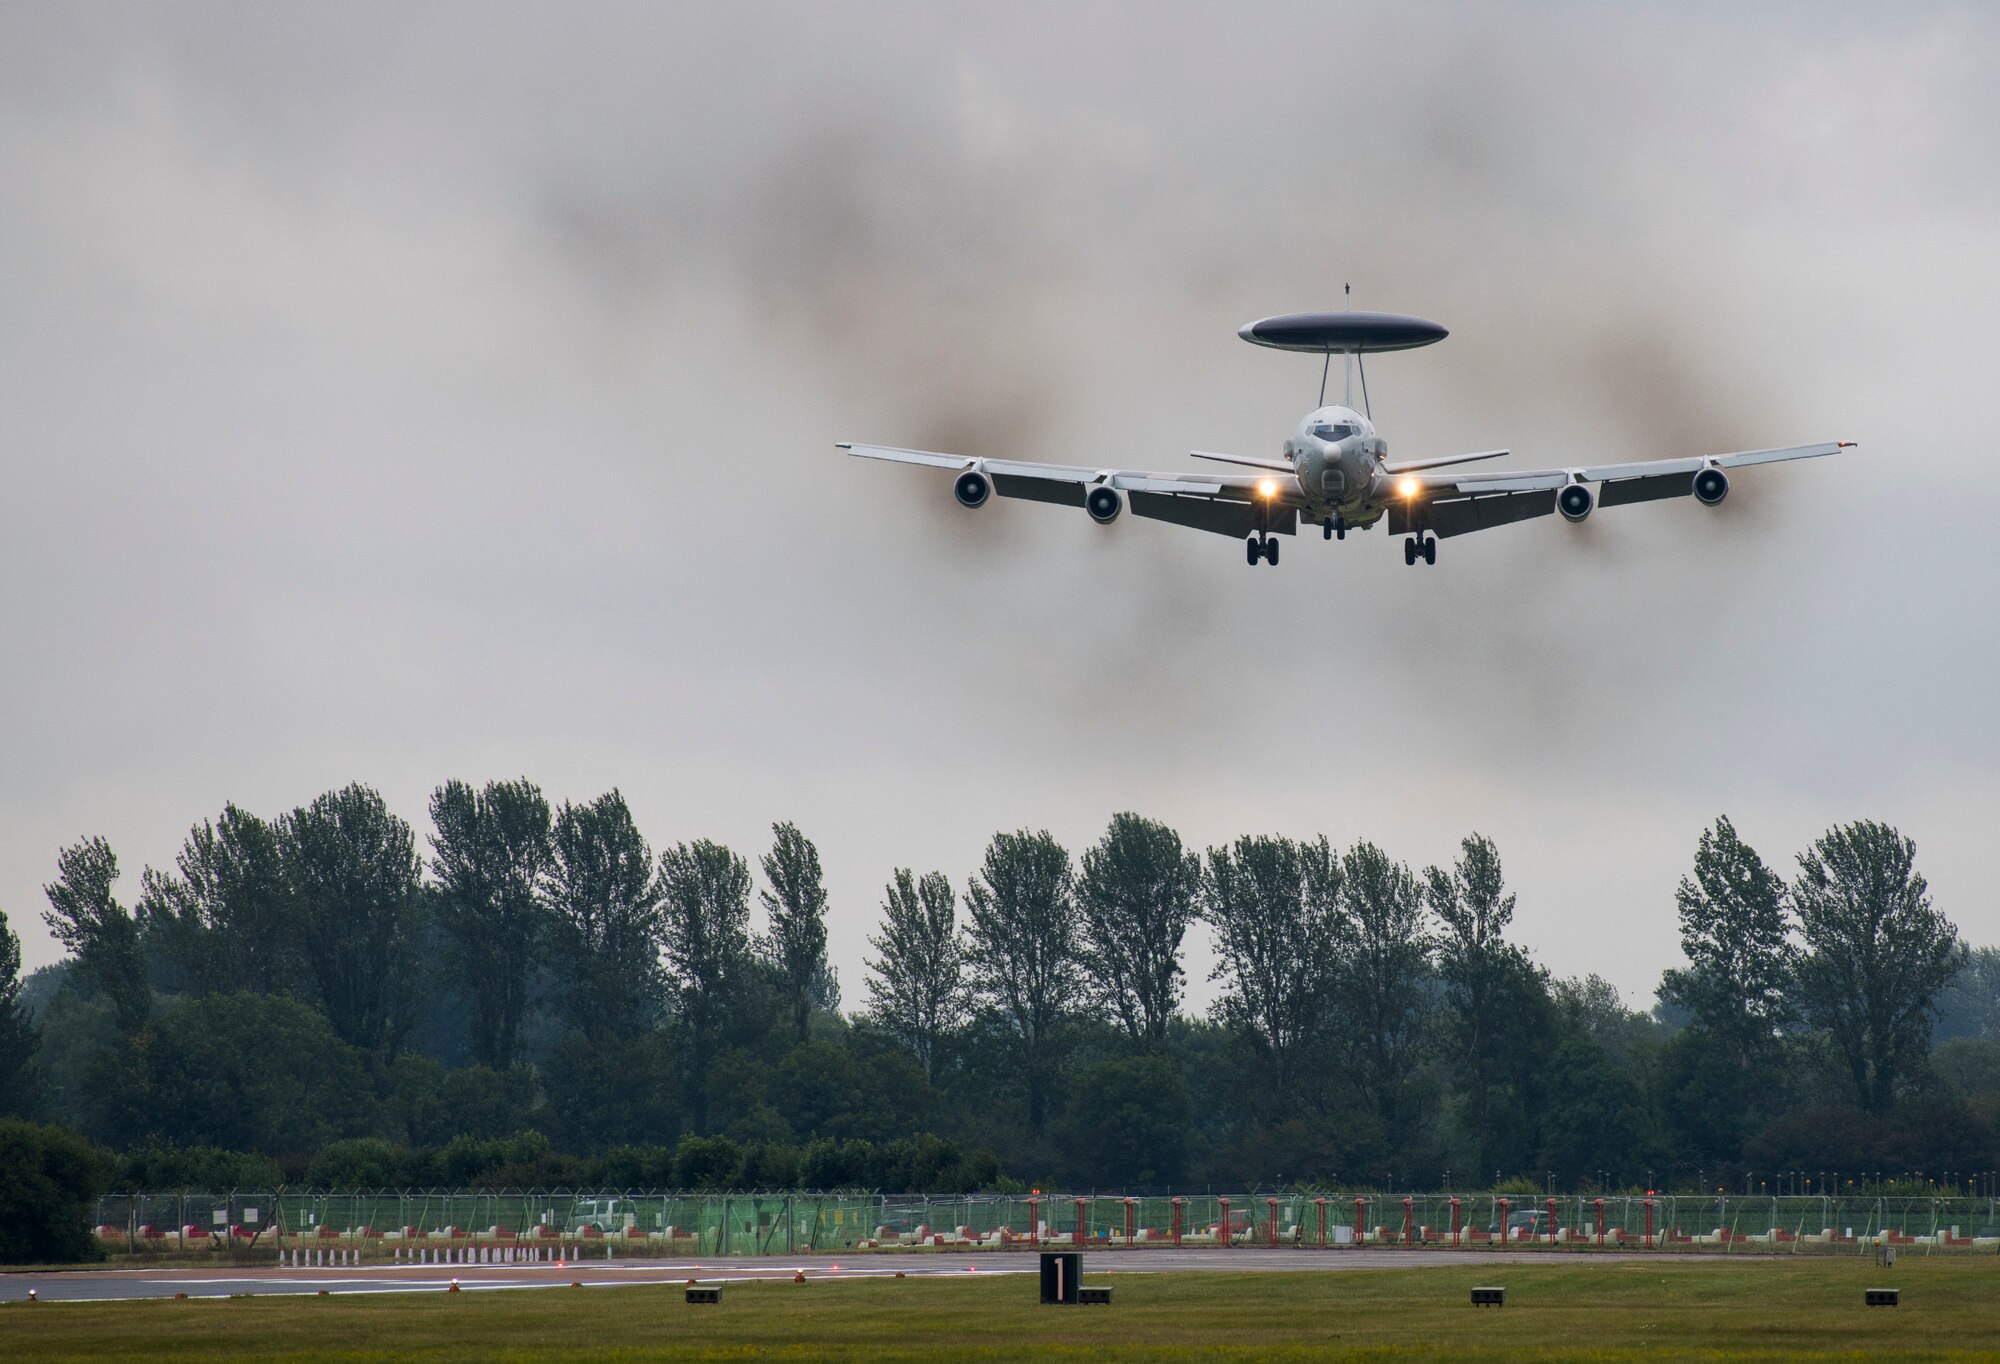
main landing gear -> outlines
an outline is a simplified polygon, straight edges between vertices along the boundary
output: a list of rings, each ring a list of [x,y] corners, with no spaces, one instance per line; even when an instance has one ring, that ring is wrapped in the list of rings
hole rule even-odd
[[[1411,536],[1405,540],[1405,566],[1412,566],[1421,558],[1426,564],[1435,565],[1437,550],[1437,539],[1433,536]]]
[[[1255,566],[1261,559],[1275,567],[1279,560],[1279,544],[1276,538],[1267,533],[1250,536],[1246,541],[1246,561],[1251,566]]]

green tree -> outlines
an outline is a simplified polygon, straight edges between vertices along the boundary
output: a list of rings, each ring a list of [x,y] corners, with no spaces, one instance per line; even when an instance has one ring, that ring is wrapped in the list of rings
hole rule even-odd
[[[1970,949],[1965,967],[1941,993],[1937,1002],[1938,1016],[1935,1038],[1939,1043],[1954,1038],[1977,1038],[2000,1043],[2000,948],[1983,947]]]
[[[91,1230],[96,1200],[109,1189],[116,1171],[111,1155],[68,1130],[16,1120],[0,1120],[0,1264],[64,1263],[103,1258]]]
[[[1082,855],[1076,895],[1082,918],[1080,958],[1099,1004],[1114,1013],[1129,1037],[1161,1047],[1180,998],[1183,976],[1180,957],[1182,940],[1198,908],[1202,879],[1201,858],[1185,850],[1175,830],[1132,813],[1115,814],[1101,840]]]
[[[314,1189],[377,1189],[407,1183],[411,1152],[374,1136],[331,1141],[315,1151],[304,1175],[304,1184]]]
[[[1077,1009],[1082,980],[1077,956],[1073,869],[1067,851],[1047,832],[997,833],[989,844],[980,870],[967,886],[967,963],[972,969],[976,992],[1013,1039],[1027,1096],[1028,1130],[1037,1138],[1044,1132],[1055,1073],[1060,1030]]]
[[[820,1037],[793,1048],[779,1061],[772,1090],[782,1117],[801,1140],[819,1137],[843,1137],[855,1135],[854,1111],[870,1097],[861,1093],[861,1082],[853,1058],[845,1045]]]
[[[52,908],[43,917],[56,938],[76,956],[75,980],[112,1001],[120,1028],[130,1035],[143,1029],[151,1015],[152,1001],[137,919],[115,899],[111,888],[119,875],[116,856],[102,837],[93,837],[58,852],[58,879],[43,888]]]
[[[1414,1077],[1427,1022],[1431,943],[1425,931],[1424,895],[1408,866],[1393,861],[1379,848],[1364,840],[1343,855],[1340,896],[1348,939],[1339,974],[1339,995],[1356,1085],[1373,1105],[1385,1129],[1393,1134],[1414,1120]]]
[[[0,1116],[28,1114],[34,1108],[38,1089],[33,1068],[37,1037],[21,994],[19,938],[10,929],[5,913],[0,911]]]
[[[691,1114],[696,1134],[708,1134],[709,1075],[723,1027],[734,1007],[752,958],[748,927],[750,876],[746,862],[727,847],[707,840],[679,844],[660,855],[660,881],[663,897],[661,939],[678,1019],[685,1037]]]
[[[421,865],[410,826],[388,810],[378,793],[357,784],[323,795],[278,821],[279,856],[299,940],[303,972],[310,994],[342,1041],[368,1051],[393,1051],[412,1019],[422,910]]]
[[[898,868],[886,890],[882,934],[868,938],[877,955],[868,961],[868,1016],[916,1055],[927,1079],[936,1082],[946,1044],[964,1025],[966,1014],[963,949],[956,930],[954,893],[946,876],[935,871],[915,880],[910,869]]]
[[[1684,1166],[1714,1166],[1739,1159],[1746,1141],[1783,1100],[1783,1094],[1766,1095],[1752,1088],[1728,1048],[1697,1024],[1673,1034],[1661,1049],[1654,1081],[1678,1162]]]
[[[1131,1189],[1171,1187],[1184,1177],[1189,1163],[1192,1131],[1191,1097],[1177,1065],[1168,1057],[1155,1053],[1105,1060],[1079,1073],[1060,1129],[1067,1172],[1077,1185]]]
[[[1636,1078],[1615,1063],[1596,1042],[1578,1034],[1560,1044],[1548,1062],[1548,1096],[1541,1118],[1543,1141],[1540,1163],[1555,1176],[1558,1188],[1578,1189],[1608,1174],[1614,1184],[1634,1182],[1664,1161],[1657,1118]]]
[[[743,1153],[737,1143],[725,1137],[705,1137],[691,1134],[682,1138],[677,1148],[674,1163],[674,1180],[677,1187],[692,1190],[719,1190],[729,1187],[742,1167]]]
[[[340,1041],[323,1015],[295,998],[244,993],[201,996],[163,1010],[138,1065],[141,1093],[125,1121],[145,1126],[119,1135],[177,1146],[209,1145],[276,1156],[306,1153],[335,1138],[366,1133],[376,1118],[369,1077],[358,1052]]]
[[[1433,866],[1425,872],[1425,899],[1441,925],[1435,949],[1448,1037],[1453,1054],[1452,1074],[1475,1171],[1521,1167],[1533,1150],[1522,1138],[1531,1127],[1529,1093],[1553,1021],[1545,985],[1524,952],[1505,938],[1517,898],[1506,889],[1500,856],[1491,838],[1475,833],[1461,841],[1460,857],[1449,872]]]
[[[1682,878],[1677,890],[1682,949],[1690,966],[1665,972],[1659,991],[1662,1001],[1688,1009],[1714,1045],[1722,1047],[1749,1084],[1770,1059],[1778,1029],[1788,1018],[1786,988],[1794,966],[1784,883],[1738,835],[1726,816],[1700,835],[1692,876]]]
[[[591,1151],[613,1144],[658,1140],[680,1131],[682,1094],[676,1063],[666,1032],[654,1030],[623,1037],[608,1036],[593,1040],[579,1033],[569,1033],[556,1041],[537,1075],[544,1099],[538,1120],[556,1143],[568,1150]]]
[[[1663,1027],[1653,1015],[1627,1009],[1614,985],[1593,972],[1579,979],[1553,981],[1550,994],[1573,1028],[1599,1044],[1610,1058],[1629,1069],[1637,1063],[1641,1053],[1650,1054],[1660,1039]]]
[[[594,1041],[629,1040],[639,1035],[655,1018],[662,985],[659,957],[661,898],[650,850],[638,830],[621,792],[614,790],[585,805],[564,804],[553,823],[553,861],[546,894],[553,913],[565,1015],[572,1026]]]
[[[38,1014],[31,1006],[29,1014],[37,1033],[33,1066],[34,1086],[43,1105],[39,1111],[25,1116],[44,1117],[61,1124],[93,1132],[91,1124],[100,1097],[93,1073],[100,1067],[103,1057],[130,1052],[130,1038],[120,1031],[110,1000],[91,994],[63,979]],[[74,961],[64,960],[60,974],[66,978]]]
[[[201,1189],[206,1190],[232,1190],[273,1189],[286,1182],[282,1167],[270,1157],[200,1145],[179,1147],[146,1147],[120,1153],[119,1184],[128,1189],[143,1190]]]
[[[1940,1042],[1932,1056],[1932,1069],[1953,1094],[1963,1099],[2000,1100],[2000,1041],[1969,1037],[1959,1037]]]
[[[429,810],[435,831],[431,867],[439,890],[432,903],[436,922],[449,941],[461,987],[470,1003],[470,1037],[475,1061],[501,1071],[514,1065],[522,1020],[528,1011],[532,976],[549,924],[549,913],[540,892],[551,863],[551,811],[539,788],[525,780],[489,783],[481,792],[460,781],[449,781],[433,793]]]
[[[1271,1107],[1281,1110],[1291,1097],[1301,1070],[1301,1054],[1321,1030],[1332,999],[1347,932],[1339,902],[1341,867],[1324,836],[1308,844],[1280,836],[1244,836],[1228,847],[1209,849],[1202,911],[1214,932],[1217,962],[1210,977],[1224,986],[1212,1009],[1216,1019],[1246,1037],[1271,1067]]]
[[[1540,1140],[1540,1117],[1547,1100],[1547,1064],[1563,1037],[1562,1019],[1552,995],[1549,973],[1522,953],[1507,960],[1499,984],[1501,1023],[1492,1048],[1497,1071],[1485,1081],[1491,1126],[1477,1137],[1482,1158],[1496,1169],[1517,1172],[1532,1169]],[[1483,1173],[1487,1165],[1476,1166]]]
[[[759,896],[769,920],[769,932],[762,946],[790,1012],[795,1041],[804,1042],[815,1003],[833,1007],[838,998],[826,1002],[825,994],[832,978],[826,955],[826,896],[817,849],[790,821],[773,825],[774,847],[760,862],[771,888]]]
[[[275,831],[268,823],[231,803],[214,822],[205,821],[191,829],[171,874],[145,869],[138,909],[149,945],[178,969],[190,988],[196,993],[285,992],[297,981],[296,925],[291,921]]]
[[[1804,938],[1804,955],[1797,968],[1797,987],[1805,1018],[1828,1033],[1849,1073],[1857,1101],[1867,1112],[1888,1112],[1904,1082],[1920,1070],[1929,1049],[1937,998],[1966,962],[1966,951],[1953,925],[1932,904],[1925,879],[1914,869],[1915,845],[1892,827],[1869,820],[1830,829],[1799,857],[1800,873],[1791,890]]]
[[[936,1127],[944,1117],[939,1091],[932,1085],[914,1056],[900,1046],[882,1044],[864,1027],[849,1034],[847,1047],[854,1060],[855,1093],[840,1121],[849,1132],[875,1140]]]

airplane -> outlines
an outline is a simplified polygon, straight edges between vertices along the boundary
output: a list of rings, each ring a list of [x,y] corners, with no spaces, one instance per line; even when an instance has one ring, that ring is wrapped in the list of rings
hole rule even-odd
[[[953,494],[966,509],[982,508],[993,495],[1080,507],[1099,525],[1114,523],[1128,506],[1133,515],[1243,539],[1248,565],[1279,563],[1279,535],[1296,535],[1300,522],[1320,525],[1327,541],[1386,522],[1389,536],[1404,536],[1404,564],[1436,564],[1437,540],[1556,513],[1572,524],[1584,522],[1596,509],[1687,495],[1712,508],[1729,495],[1731,469],[1834,454],[1855,444],[1849,441],[1615,464],[1542,469],[1464,471],[1455,467],[1507,457],[1506,449],[1393,462],[1371,418],[1363,355],[1431,345],[1449,334],[1441,325],[1418,317],[1348,310],[1286,314],[1253,321],[1238,330],[1242,339],[1264,347],[1324,355],[1319,404],[1297,424],[1278,459],[1190,451],[1198,459],[1257,470],[1253,473],[1172,473],[1026,462],[844,442],[835,447],[861,457],[956,471]],[[1348,394],[1343,404],[1326,405],[1324,392],[1334,354],[1346,355]],[[1361,371],[1362,409],[1351,406],[1355,367]]]

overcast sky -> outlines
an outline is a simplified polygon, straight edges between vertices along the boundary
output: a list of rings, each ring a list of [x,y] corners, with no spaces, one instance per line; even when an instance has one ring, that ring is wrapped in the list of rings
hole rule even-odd
[[[351,780],[373,784],[422,834],[434,785],[527,775],[558,801],[622,787],[653,845],[711,836],[754,856],[787,818],[819,842],[832,890],[831,950],[853,1004],[884,881],[897,864],[967,876],[993,830],[1044,826],[1078,850],[1125,808],[1169,821],[1201,847],[1250,831],[1372,839],[1417,866],[1448,860],[1468,830],[1494,835],[1519,898],[1517,936],[1557,973],[1602,973],[1641,1006],[1678,952],[1672,888],[1718,812],[1779,865],[1833,822],[1883,818],[1913,836],[1939,904],[1975,944],[2000,940],[1989,860],[2000,809],[1994,379],[2000,360],[2000,24],[1991,8],[1342,6],[1302,5],[8,5],[0,9],[0,901],[35,967],[58,956],[40,921],[58,846],[102,832],[122,858],[124,897],[227,800],[273,815]],[[1029,503],[959,510],[944,475],[841,458],[837,439],[1178,470],[1189,447],[1271,456],[1316,395],[1318,365],[1234,337],[1251,317],[1335,305],[1347,280],[1360,306],[1432,316],[1454,333],[1438,348],[1380,358],[1368,377],[1393,458],[1510,446],[1522,465],[1639,459],[1848,438],[1858,453],[1738,475],[1724,508],[1658,503],[1445,541],[1436,567],[1409,571],[1385,534],[1287,543],[1282,568],[1249,570],[1233,540]]]

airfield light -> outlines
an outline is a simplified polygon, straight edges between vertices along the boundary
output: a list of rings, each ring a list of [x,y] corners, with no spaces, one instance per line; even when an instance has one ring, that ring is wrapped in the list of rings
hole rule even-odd
[[[1259,494],[1266,499],[1273,497],[1278,489],[1274,480],[1266,479],[1260,481],[1257,486]]]
[[[1403,479],[1398,488],[1401,495],[1408,499],[1417,495],[1420,485],[1416,479]]]

